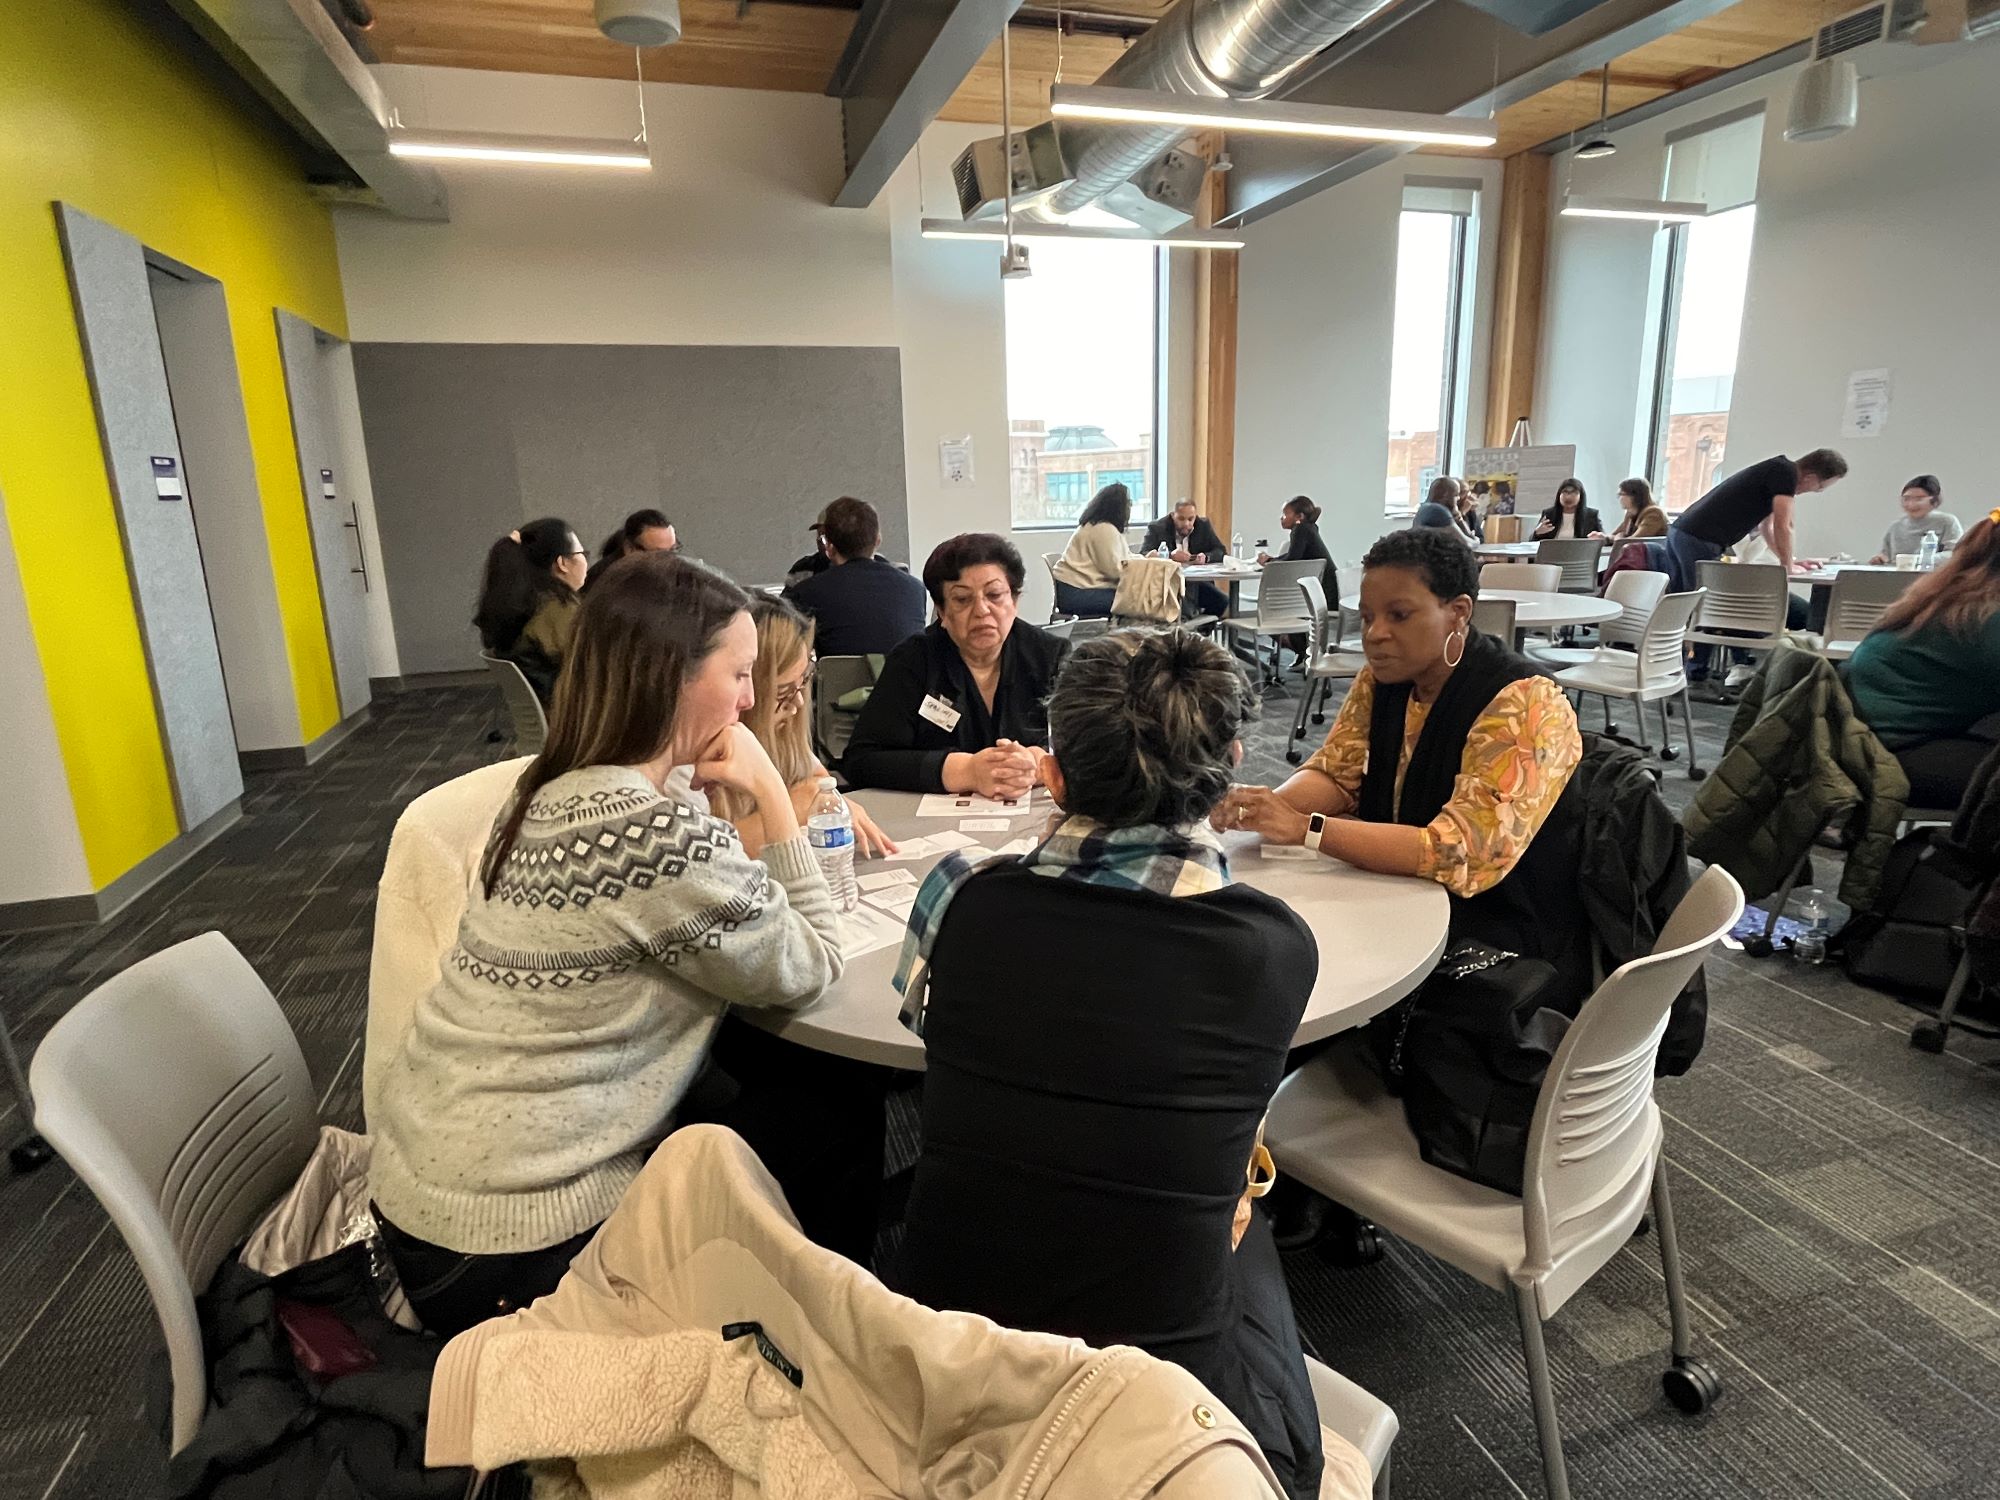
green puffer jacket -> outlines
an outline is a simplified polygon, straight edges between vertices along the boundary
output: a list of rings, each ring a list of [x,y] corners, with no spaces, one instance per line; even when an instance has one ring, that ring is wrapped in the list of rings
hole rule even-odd
[[[1721,764],[1705,781],[1683,819],[1692,856],[1728,869],[1753,900],[1775,893],[1824,828],[1837,821],[1855,836],[1838,896],[1853,910],[1871,907],[1909,794],[1908,780],[1896,759],[1858,716],[1833,665],[1813,652],[1788,644],[1773,652],[1741,698]]]

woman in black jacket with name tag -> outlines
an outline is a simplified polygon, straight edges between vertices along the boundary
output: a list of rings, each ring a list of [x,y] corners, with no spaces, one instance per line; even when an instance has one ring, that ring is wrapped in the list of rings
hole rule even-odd
[[[1047,736],[1045,703],[1069,643],[1016,618],[1026,573],[1019,552],[1003,536],[974,533],[951,538],[934,549],[923,570],[923,581],[936,607],[938,620],[890,653],[842,760],[842,770],[853,785],[923,792],[968,792],[1001,799],[1026,795],[1040,780]]]

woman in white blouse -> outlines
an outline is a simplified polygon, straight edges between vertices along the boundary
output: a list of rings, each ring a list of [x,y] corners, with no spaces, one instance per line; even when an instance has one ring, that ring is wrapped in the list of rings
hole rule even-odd
[[[1069,615],[1101,617],[1109,615],[1123,567],[1131,555],[1125,535],[1131,516],[1132,500],[1126,485],[1115,481],[1099,490],[1084,510],[1061,558],[1053,570],[1057,610]]]

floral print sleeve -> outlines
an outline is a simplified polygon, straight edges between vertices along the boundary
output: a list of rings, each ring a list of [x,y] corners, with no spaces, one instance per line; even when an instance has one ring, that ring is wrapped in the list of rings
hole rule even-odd
[[[1538,676],[1519,680],[1498,693],[1468,735],[1451,798],[1424,831],[1418,873],[1464,898],[1479,894],[1505,879],[1544,823],[1581,759],[1582,745],[1574,710],[1554,680]]]
[[[1308,759],[1303,769],[1317,771],[1331,779],[1347,797],[1350,808],[1357,803],[1367,761],[1374,692],[1374,680],[1371,672],[1364,668],[1354,679],[1322,746]]]

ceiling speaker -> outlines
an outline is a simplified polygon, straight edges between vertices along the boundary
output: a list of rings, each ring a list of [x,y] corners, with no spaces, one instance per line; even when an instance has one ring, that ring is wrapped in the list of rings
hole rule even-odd
[[[595,20],[600,31],[611,40],[627,46],[652,47],[678,42],[682,34],[679,0],[595,0]]]
[[[1792,94],[1783,138],[1792,142],[1810,142],[1828,139],[1854,127],[1858,116],[1858,72],[1852,59],[1838,56],[1814,60],[1800,71]]]

